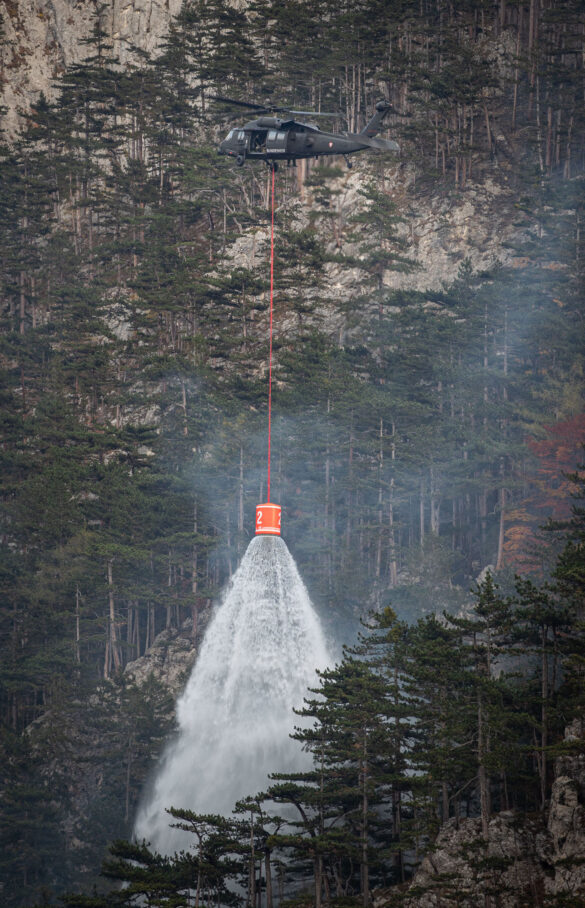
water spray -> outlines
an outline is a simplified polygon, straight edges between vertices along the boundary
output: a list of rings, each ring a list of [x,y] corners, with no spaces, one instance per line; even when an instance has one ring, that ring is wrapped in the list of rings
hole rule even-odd
[[[271,502],[271,415],[272,393],[272,363],[273,341],[273,307],[274,285],[274,225],[275,203],[275,174],[276,168],[273,163],[271,170],[271,229],[270,252],[270,306],[269,329],[269,371],[268,394],[268,434],[267,457],[267,502],[256,506],[256,523],[255,527],[256,535],[281,535],[281,506]]]
[[[133,830],[138,841],[148,840],[156,851],[167,854],[193,846],[192,835],[170,826],[173,821],[165,808],[184,807],[199,813],[230,815],[236,800],[266,789],[269,773],[302,771],[310,767],[310,758],[297,741],[288,737],[301,720],[292,710],[301,706],[308,687],[315,686],[315,668],[324,669],[330,660],[321,625],[295,563],[281,536],[252,537],[251,542],[207,629],[193,672],[177,704],[177,734],[168,744],[151,789],[146,792]]]

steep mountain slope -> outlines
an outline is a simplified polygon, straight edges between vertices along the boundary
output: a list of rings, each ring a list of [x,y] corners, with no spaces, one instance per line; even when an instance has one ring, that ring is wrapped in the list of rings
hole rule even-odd
[[[210,603],[233,572],[252,531],[254,507],[265,490],[268,186],[264,167],[234,167],[216,155],[217,137],[240,119],[210,104],[210,95],[281,99],[294,106],[342,108],[349,128],[360,128],[381,93],[395,102],[386,126],[402,145],[402,156],[361,156],[350,173],[336,161],[313,162],[307,173],[283,167],[278,173],[273,488],[283,507],[286,540],[332,635],[352,640],[359,616],[390,604],[409,621],[428,611],[458,610],[474,578],[491,563],[505,588],[530,539],[531,568],[545,575],[554,545],[533,551],[533,529],[559,508],[560,471],[577,467],[583,428],[584,99],[582,74],[584,22],[580,3],[468,4],[464,11],[431,2],[337,4],[255,2],[253,15],[219,1],[188,3],[166,37],[159,29],[176,7],[143,3],[109,5],[97,20],[88,4],[4,4],[3,89],[11,111],[33,91],[33,114],[18,140],[3,148],[0,223],[1,370],[3,411],[0,654],[4,854],[3,865],[12,904],[36,898],[43,885],[66,886],[56,854],[75,848],[66,778],[73,732],[81,726],[89,755],[99,735],[106,734],[83,797],[107,791],[84,830],[84,842],[121,828],[172,712],[161,690],[130,691],[125,668],[148,656],[161,632],[173,635],[188,622],[196,635]],[[112,794],[101,773],[112,770],[107,751],[120,755]],[[63,783],[64,799],[53,798],[47,766]],[[131,712],[144,719],[145,736],[138,746]],[[102,855],[90,850],[84,866],[94,874]],[[126,37],[147,50],[129,60]],[[65,66],[51,92],[46,79]]]

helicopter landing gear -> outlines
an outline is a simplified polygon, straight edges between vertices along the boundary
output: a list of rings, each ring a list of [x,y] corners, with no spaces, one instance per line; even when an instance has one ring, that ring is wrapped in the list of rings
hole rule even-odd
[[[241,154],[238,154],[236,158],[236,163],[239,167],[243,166],[243,165],[245,161],[245,155]]]
[[[353,162],[345,155],[344,154],[344,158],[346,162],[348,169],[351,169],[353,165]]]
[[[269,168],[276,173],[278,170],[278,162],[276,161],[268,161],[266,162]]]

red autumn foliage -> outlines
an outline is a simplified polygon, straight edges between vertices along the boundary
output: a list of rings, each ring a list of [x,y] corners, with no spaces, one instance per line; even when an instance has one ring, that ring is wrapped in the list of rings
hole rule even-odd
[[[541,573],[546,540],[539,529],[550,520],[561,521],[568,519],[571,513],[572,497],[575,487],[567,475],[576,473],[583,467],[585,438],[585,412],[570,419],[545,427],[547,435],[543,440],[529,439],[528,446],[536,458],[535,468],[532,476],[525,478],[529,493],[513,508],[507,512],[504,551],[504,558],[507,565],[520,573]]]

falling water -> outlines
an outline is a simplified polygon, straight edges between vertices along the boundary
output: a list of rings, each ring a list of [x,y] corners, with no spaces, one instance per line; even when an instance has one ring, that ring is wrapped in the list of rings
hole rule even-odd
[[[299,770],[308,757],[289,736],[297,719],[291,707],[301,705],[308,686],[316,686],[315,668],[323,668],[329,662],[322,630],[292,556],[280,536],[254,537],[209,627],[187,686],[177,705],[179,732],[165,754],[151,794],[140,809],[135,826],[135,837],[149,841],[155,850],[169,854],[194,844],[186,833],[168,826],[172,819],[164,810],[170,806],[190,809],[198,813],[230,814],[237,799],[265,789],[268,772]]]

